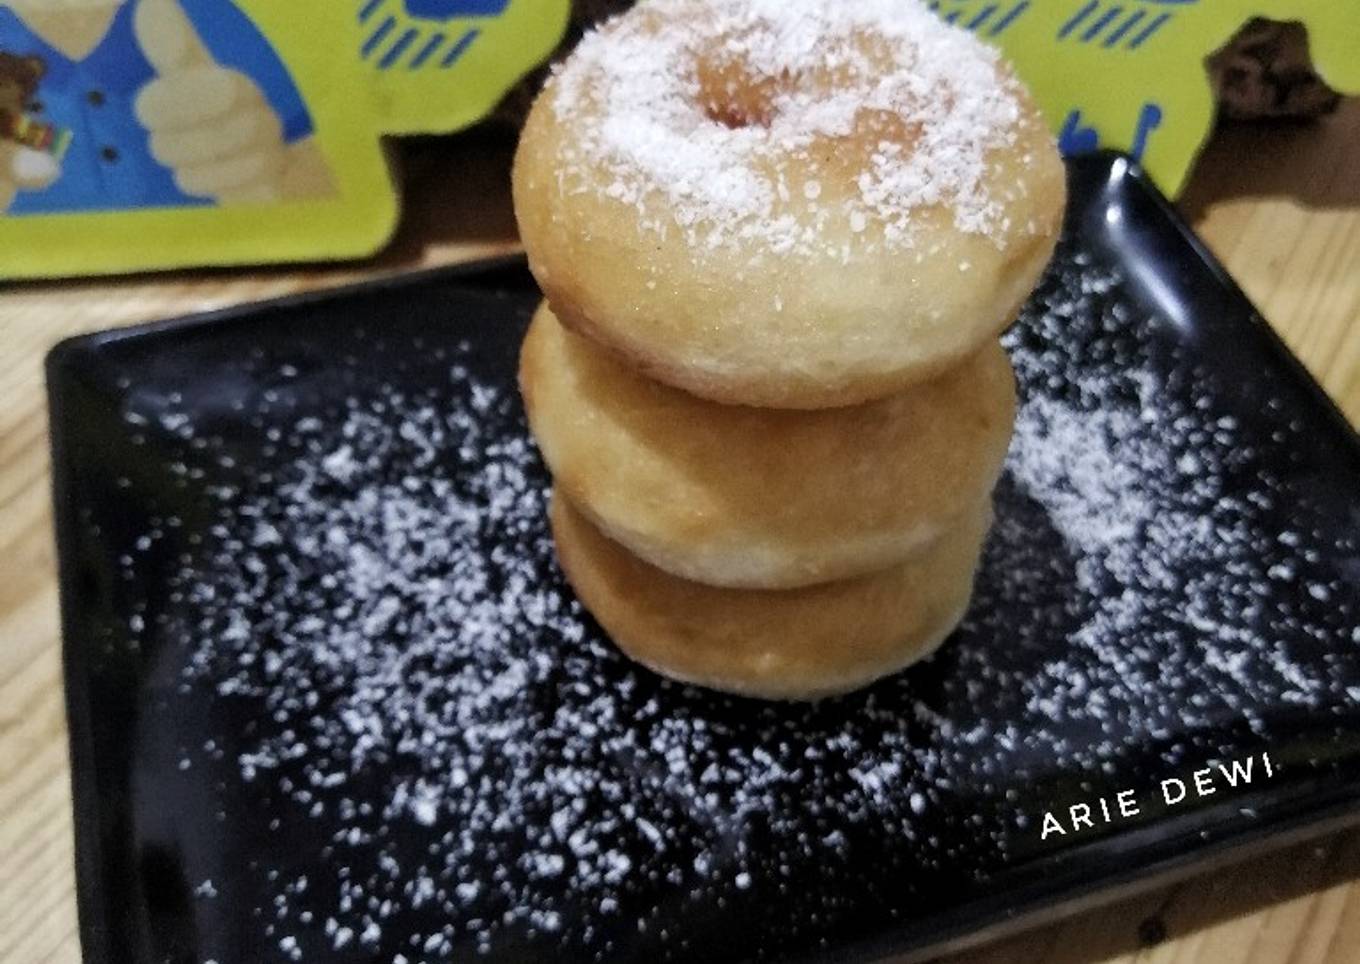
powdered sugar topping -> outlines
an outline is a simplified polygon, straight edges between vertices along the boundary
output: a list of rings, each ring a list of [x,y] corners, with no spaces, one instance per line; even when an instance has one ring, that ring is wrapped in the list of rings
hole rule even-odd
[[[549,95],[556,114],[571,127],[556,160],[560,191],[593,191],[603,177],[606,196],[636,207],[645,226],[659,233],[680,229],[692,245],[709,248],[758,247],[778,252],[821,250],[829,224],[843,222],[860,244],[905,248],[914,241],[914,216],[920,208],[946,204],[959,231],[993,235],[1005,228],[1001,188],[988,182],[988,152],[1013,142],[1021,110],[1013,81],[999,68],[997,54],[964,31],[944,23],[919,0],[845,0],[841,2],[762,0],[731,4],[707,0],[655,0],[588,35],[558,73]]]
[[[1038,844],[1035,808],[1166,776],[1234,749],[1269,747],[1294,780],[1312,780],[1349,761],[1360,689],[1359,552],[1306,473],[1291,475],[1282,453],[1311,453],[1317,444],[1286,407],[1243,405],[1189,346],[1128,295],[1129,282],[1066,246],[1008,339],[1023,402],[972,609],[960,630],[931,660],[863,692],[809,706],[761,705],[666,683],[625,660],[580,608],[558,573],[544,516],[547,479],[513,395],[511,352],[492,326],[456,345],[457,315],[431,345],[416,314],[391,321],[390,346],[337,325],[302,389],[260,360],[245,378],[211,341],[211,360],[176,358],[187,384],[159,384],[128,408],[129,438],[169,474],[123,478],[89,523],[115,535],[127,621],[106,637],[115,666],[145,653],[163,674],[138,723],[143,746],[164,743],[161,779],[177,821],[212,820],[213,835],[186,839],[184,873],[206,926],[202,954],[333,961],[338,953],[409,963],[485,952],[501,959],[774,957],[954,908],[995,888]],[[127,505],[152,513],[127,532]],[[255,857],[219,862],[243,840]],[[224,396],[242,408],[222,419]]]

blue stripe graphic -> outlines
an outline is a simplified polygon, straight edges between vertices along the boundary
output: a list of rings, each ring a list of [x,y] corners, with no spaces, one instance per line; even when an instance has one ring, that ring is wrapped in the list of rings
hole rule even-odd
[[[1129,49],[1136,49],[1140,46],[1156,32],[1165,22],[1171,18],[1171,13],[1163,13],[1155,19],[1129,43]]]
[[[1117,5],[1105,12],[1081,37],[1082,42],[1088,42],[1095,38],[1107,25],[1121,13],[1123,8]]]
[[[379,61],[378,66],[380,70],[387,70],[398,60],[419,34],[418,30],[411,28],[405,32]]]
[[[975,30],[985,23],[997,9],[997,4],[991,4],[986,7],[966,25],[968,30]]]
[[[993,26],[990,35],[997,36],[1009,26],[1023,11],[1029,7],[1029,0],[1021,0],[999,21]]]
[[[1099,6],[1099,0],[1091,0],[1061,27],[1057,35],[1059,39],[1063,39],[1069,34],[1092,12]]]
[[[436,33],[416,55],[409,65],[409,69],[414,70],[420,68],[435,52],[442,44],[446,38],[445,33]]]
[[[1132,13],[1121,25],[1105,38],[1102,45],[1107,48],[1113,47],[1130,29],[1143,19],[1145,13],[1141,10],[1137,10]]]
[[[440,68],[448,68],[456,62],[479,34],[480,30],[475,28],[468,31],[457,41],[440,62]]]
[[[365,59],[376,49],[395,26],[395,18],[389,15],[365,42],[361,48],[361,57]]]

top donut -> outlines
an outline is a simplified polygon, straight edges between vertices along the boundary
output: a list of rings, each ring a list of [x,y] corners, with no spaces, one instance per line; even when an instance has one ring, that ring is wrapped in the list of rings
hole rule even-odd
[[[513,168],[516,211],[531,267],[561,321],[624,355],[653,377],[719,402],[812,409],[859,402],[906,387],[958,362],[1006,326],[1050,257],[1062,215],[1065,175],[1052,138],[1026,93],[994,50],[941,20],[917,0],[650,0],[588,35],[547,83],[528,118]]]

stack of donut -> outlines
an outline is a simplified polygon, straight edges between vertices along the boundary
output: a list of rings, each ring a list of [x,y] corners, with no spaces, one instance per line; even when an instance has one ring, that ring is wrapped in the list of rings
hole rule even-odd
[[[666,676],[764,698],[809,699],[857,688],[926,656],[956,627],[966,608],[1016,410],[1012,369],[997,339],[1051,257],[1064,205],[1064,173],[1052,139],[1029,98],[995,52],[911,0],[651,0],[589,34],[546,85],[526,122],[513,173],[516,212],[531,268],[546,295],[522,346],[520,382],[532,431],[555,480],[551,521],[561,566],[583,604],[626,653]]]

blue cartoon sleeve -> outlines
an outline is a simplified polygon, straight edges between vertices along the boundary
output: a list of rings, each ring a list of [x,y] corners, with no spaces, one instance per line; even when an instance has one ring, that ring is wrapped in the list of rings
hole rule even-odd
[[[255,81],[281,120],[285,140],[291,143],[314,133],[312,118],[287,68],[263,34],[247,16],[229,0],[180,0],[181,5],[205,43],[219,63],[244,73]]]

